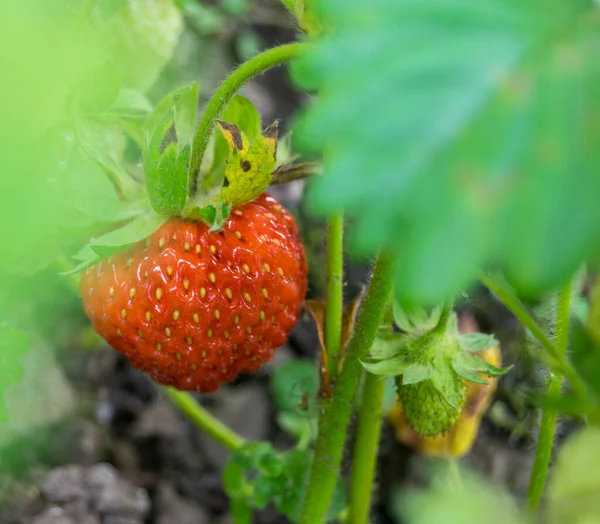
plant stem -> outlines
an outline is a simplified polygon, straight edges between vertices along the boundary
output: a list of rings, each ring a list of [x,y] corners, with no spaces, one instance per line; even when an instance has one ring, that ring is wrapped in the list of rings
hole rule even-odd
[[[382,403],[385,391],[386,382],[383,378],[364,371],[364,378],[361,402],[358,417],[358,427],[353,456],[349,498],[349,513],[348,524],[368,524],[372,493],[372,488],[376,466],[381,429],[382,417]],[[379,331],[380,335],[391,333],[391,313],[392,309],[389,300],[383,316],[383,322]]]
[[[195,188],[195,179],[198,174],[215,122],[240,87],[256,76],[275,66],[288,61],[296,57],[306,48],[306,44],[292,43],[270,49],[255,56],[242,64],[230,74],[215,92],[206,107],[193,140],[190,168],[191,178]]]
[[[445,303],[444,302],[437,325],[433,330],[438,333],[442,333],[446,331],[447,326],[449,318],[453,311],[453,301],[450,301]]]
[[[244,439],[203,408],[190,394],[179,391],[169,387],[162,387],[164,393],[185,415],[197,425],[230,450],[235,450],[241,447],[244,443]]]
[[[324,522],[330,500],[336,483],[345,441],[347,427],[350,420],[355,394],[360,382],[362,368],[360,360],[365,357],[376,337],[391,289],[392,260],[381,254],[376,263],[362,311],[357,321],[345,358],[343,368],[336,385],[333,400],[322,404],[323,413],[320,418],[315,454],[311,468],[308,488],[300,519],[300,524],[315,524]]]
[[[557,417],[556,410],[543,410],[535,457],[528,490],[527,501],[528,508],[533,511],[538,509],[543,492],[549,464],[552,453]],[[570,281],[559,293],[556,314],[554,343],[556,348],[561,355],[566,355],[569,338],[570,312],[571,285]],[[559,395],[562,388],[563,377],[561,373],[549,371],[546,392],[547,396]]]
[[[294,15],[295,13],[295,6],[296,4],[295,0],[281,0],[281,1],[290,12]]]
[[[328,359],[330,375],[334,380],[337,375],[341,340],[343,309],[343,238],[344,222],[343,215],[337,215],[330,218],[327,231],[327,278],[325,324],[325,348]]]
[[[517,297],[500,281],[488,275],[481,275],[480,280],[515,316],[531,333],[540,343],[545,351],[547,359],[552,367],[563,374],[568,379],[575,394],[582,398],[586,398],[586,389],[585,385],[569,361],[564,351],[560,351],[543,330]]]

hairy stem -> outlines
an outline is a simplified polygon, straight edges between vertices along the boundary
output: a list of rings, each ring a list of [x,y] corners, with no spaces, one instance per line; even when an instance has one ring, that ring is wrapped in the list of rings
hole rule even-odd
[[[557,413],[553,410],[543,410],[535,457],[528,490],[527,501],[528,508],[534,512],[538,509],[542,496],[553,447],[557,418]],[[570,314],[571,282],[569,283],[559,292],[556,314],[554,343],[557,350],[561,355],[566,355],[569,338]],[[550,371],[547,382],[546,394],[552,397],[561,393],[563,378],[562,373]]]
[[[179,391],[169,387],[162,387],[163,391],[168,398],[193,422],[220,443],[231,450],[235,450],[241,447],[244,443],[244,439],[203,408],[190,394]]]
[[[360,382],[362,368],[360,360],[364,358],[374,342],[383,317],[386,303],[391,290],[392,261],[386,256],[380,255],[377,261],[362,310],[356,324],[344,361],[344,365],[336,385],[333,400],[321,405],[323,412],[320,420],[315,453],[309,479],[309,484],[300,519],[300,524],[313,524],[324,522],[328,508],[338,476],[345,440],[347,428],[350,420],[355,394]]]
[[[282,4],[284,4],[287,9],[293,14],[295,14],[296,2],[295,0],[281,0]]]
[[[298,56],[305,48],[307,44],[292,43],[273,48],[263,52],[246,61],[231,73],[215,92],[206,107],[193,140],[192,151],[190,163],[190,171],[192,182],[192,188],[196,186],[195,180],[197,176],[216,121],[239,88],[254,77],[273,67],[288,61]]]
[[[348,524],[368,524],[372,493],[372,489],[376,467],[381,429],[382,403],[385,391],[386,382],[383,378],[364,371],[364,380],[360,407],[358,417],[358,426],[353,456],[349,498],[349,513]],[[389,334],[392,330],[392,313],[391,303],[388,301],[383,318],[383,322],[379,331],[381,335]]]
[[[500,281],[489,275],[481,275],[480,280],[515,316],[530,332],[540,343],[546,355],[547,360],[553,369],[563,374],[568,379],[575,394],[582,398],[586,398],[586,389],[585,385],[569,361],[564,351],[560,351],[558,347],[552,342],[548,336],[517,297]]]
[[[343,215],[338,215],[331,218],[328,223],[327,236],[328,240],[327,249],[327,279],[325,325],[325,347],[328,358],[330,375],[333,379],[337,376],[341,339],[343,308],[343,236],[344,222]]]

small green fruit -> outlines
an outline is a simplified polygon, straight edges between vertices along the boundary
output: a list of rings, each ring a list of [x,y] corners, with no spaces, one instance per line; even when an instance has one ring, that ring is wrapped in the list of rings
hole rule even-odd
[[[459,402],[454,406],[450,405],[430,379],[413,384],[403,385],[401,375],[395,379],[399,399],[410,424],[419,434],[430,437],[444,432],[451,428],[457,421],[464,406],[466,395],[466,385],[464,380],[460,380],[460,393]]]

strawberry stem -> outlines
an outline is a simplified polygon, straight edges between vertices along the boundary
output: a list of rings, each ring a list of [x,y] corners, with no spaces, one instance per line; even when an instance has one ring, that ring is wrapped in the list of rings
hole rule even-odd
[[[319,427],[314,457],[310,473],[308,488],[300,519],[300,524],[312,524],[325,521],[328,508],[338,476],[348,426],[352,412],[355,395],[360,383],[362,368],[360,361],[366,356],[375,339],[383,317],[386,304],[391,291],[393,262],[388,256],[379,255],[361,313],[358,319],[344,359],[344,364],[335,388],[333,400],[324,399],[321,405],[323,413],[319,421]]]
[[[190,394],[167,387],[163,387],[163,392],[189,419],[219,442],[230,450],[235,450],[240,448],[244,443],[244,439],[202,407]]]
[[[385,378],[364,371],[364,379],[361,400],[358,417],[358,424],[353,456],[349,498],[349,521],[353,524],[368,524],[371,503],[373,482],[377,459],[382,420],[382,405],[386,384]],[[392,333],[392,302],[388,300],[379,332],[380,337]]]
[[[538,509],[544,489],[550,459],[552,454],[557,418],[557,413],[553,410],[543,409],[542,417],[535,456],[527,496],[527,503],[528,509],[534,512]],[[569,338],[570,314],[571,284],[570,282],[558,293],[558,302],[556,311],[555,334],[554,341],[557,351],[562,355],[566,355]],[[550,371],[547,382],[546,393],[548,397],[559,395],[562,389],[563,377],[562,373]]]
[[[485,287],[503,303],[524,326],[540,343],[545,353],[545,357],[547,362],[554,371],[565,375],[569,382],[575,394],[582,398],[586,398],[586,387],[564,352],[560,350],[552,341],[520,301],[508,287],[501,281],[489,275],[485,274],[480,276],[480,280]]]
[[[291,60],[299,55],[305,48],[307,44],[291,43],[270,49],[255,56],[242,64],[228,76],[215,92],[206,107],[193,140],[190,164],[190,193],[192,197],[195,192],[197,185],[197,179],[204,155],[207,147],[216,121],[240,87],[253,78],[271,68]]]
[[[327,278],[325,324],[325,347],[328,358],[330,375],[333,380],[337,376],[340,350],[343,315],[343,243],[344,221],[343,215],[337,215],[329,218],[327,233]]]

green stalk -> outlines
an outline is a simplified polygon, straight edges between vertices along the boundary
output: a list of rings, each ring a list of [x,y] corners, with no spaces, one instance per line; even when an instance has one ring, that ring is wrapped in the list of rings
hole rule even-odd
[[[537,511],[542,497],[550,459],[552,454],[557,418],[557,413],[553,410],[543,410],[535,457],[527,497],[527,506],[532,511]],[[569,282],[559,293],[556,313],[555,332],[555,347],[561,355],[566,355],[569,338],[570,314],[571,282]],[[546,392],[547,396],[554,396],[561,393],[563,378],[562,373],[549,371]]]
[[[560,350],[550,339],[547,335],[517,297],[499,281],[488,275],[481,275],[480,280],[515,316],[530,332],[540,343],[552,368],[561,373],[568,379],[575,394],[582,398],[586,398],[586,386],[570,363],[564,351]]]
[[[340,350],[343,312],[343,238],[344,222],[343,215],[337,215],[329,219],[327,234],[328,238],[326,305],[324,332],[326,353],[328,357],[330,375],[333,380],[337,376]]]
[[[368,524],[371,504],[373,482],[376,466],[381,429],[382,417],[382,404],[386,385],[386,381],[380,377],[364,371],[364,378],[361,402],[358,417],[358,425],[352,464],[352,473],[350,483],[348,524]],[[388,301],[382,325],[379,331],[382,336],[392,332],[391,303]]]
[[[244,439],[203,408],[190,394],[179,391],[169,387],[162,387],[163,391],[168,398],[191,420],[215,439],[226,447],[231,450],[235,450],[241,447],[244,443]]]
[[[360,382],[362,368],[360,360],[366,356],[375,339],[384,314],[385,306],[391,290],[392,262],[387,256],[380,256],[377,261],[361,313],[357,321],[344,361],[344,365],[336,385],[333,400],[323,403],[315,452],[310,474],[308,488],[300,519],[300,524],[317,524],[325,521],[328,508],[337,479],[346,436],[346,431],[350,420],[355,394]]]
[[[215,92],[206,107],[193,140],[190,168],[191,178],[195,187],[195,180],[197,176],[216,121],[232,98],[241,86],[256,76],[275,66],[291,60],[299,55],[306,48],[306,44],[292,43],[270,49],[255,56],[242,64],[230,74]]]

